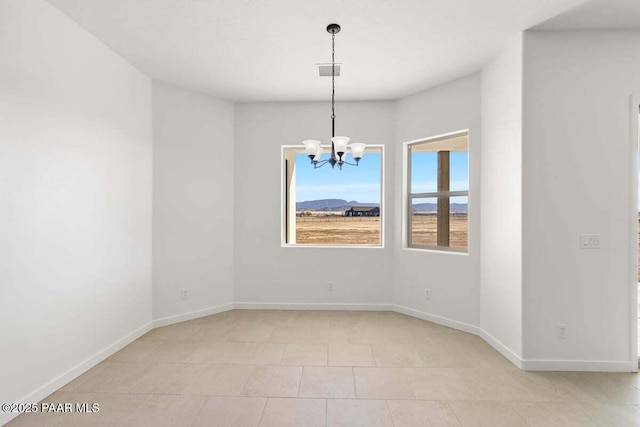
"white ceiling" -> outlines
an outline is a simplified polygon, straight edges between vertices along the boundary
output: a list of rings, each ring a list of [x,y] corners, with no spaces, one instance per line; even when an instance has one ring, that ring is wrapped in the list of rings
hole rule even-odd
[[[336,22],[342,26],[342,32],[336,36],[336,61],[343,63],[342,76],[337,79],[337,100],[395,99],[476,71],[503,45],[509,35],[528,28],[584,2],[585,0],[190,0],[48,0],[54,5],[153,79],[235,101],[326,100],[330,95],[330,79],[317,77],[315,63],[330,62],[330,37],[325,30],[327,23]]]
[[[536,30],[605,30],[612,29],[616,30],[635,29],[640,29],[640,0],[593,0],[555,17],[535,27]]]

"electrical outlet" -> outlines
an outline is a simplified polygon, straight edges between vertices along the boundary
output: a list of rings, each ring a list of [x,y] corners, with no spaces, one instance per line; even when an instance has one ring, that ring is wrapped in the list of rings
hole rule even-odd
[[[582,234],[581,236],[581,240],[580,245],[582,249],[599,249],[600,247],[600,235],[598,234]]]
[[[430,300],[431,300],[432,296],[432,292],[431,289],[427,288],[425,288],[425,299]]]
[[[564,339],[568,338],[568,328],[566,324],[560,324],[560,323],[556,325],[557,338],[560,339]]]
[[[182,300],[190,299],[189,298],[189,290],[187,289],[182,289],[181,292],[181,296]]]
[[[333,282],[329,281],[327,287],[327,288],[329,292],[333,292]]]

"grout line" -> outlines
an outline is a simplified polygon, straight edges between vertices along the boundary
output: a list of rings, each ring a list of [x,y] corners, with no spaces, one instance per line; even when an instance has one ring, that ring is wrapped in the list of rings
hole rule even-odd
[[[284,354],[285,354],[287,349],[289,345],[290,344],[286,343],[284,348],[282,352],[280,357],[280,361],[279,365],[283,366]]]
[[[259,421],[256,427],[259,427],[263,419],[269,399],[270,398],[265,398],[265,400],[261,414],[260,420]]]
[[[394,426],[395,427],[396,427],[396,423],[395,419],[392,414],[389,404],[389,400],[384,399],[391,419]]]
[[[248,376],[247,374],[247,378],[245,381],[243,385],[240,389],[240,395],[234,397],[242,397],[242,394],[251,377],[256,368],[256,366],[253,366],[251,370],[251,373],[250,371]]]
[[[332,366],[329,363],[329,349],[330,343],[326,344],[326,365],[324,366]]]
[[[354,393],[356,400],[358,397],[357,390],[356,386],[355,377],[354,367],[351,367],[352,373],[352,378],[354,389]]]
[[[328,399],[325,398],[324,400],[325,402],[325,427],[328,427]]]
[[[374,346],[373,344],[369,344],[371,348],[371,351],[375,367],[381,367],[378,364],[378,362],[375,356]]]

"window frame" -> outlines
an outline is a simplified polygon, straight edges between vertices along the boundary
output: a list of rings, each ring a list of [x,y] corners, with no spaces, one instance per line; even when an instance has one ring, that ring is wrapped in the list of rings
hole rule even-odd
[[[307,248],[316,249],[320,248],[333,249],[385,249],[385,224],[386,220],[385,185],[385,144],[366,144],[365,157],[368,150],[376,150],[380,155],[380,244],[329,244],[325,245],[311,244],[287,243],[287,232],[292,223],[288,214],[290,209],[287,185],[287,179],[286,154],[288,150],[296,149],[296,154],[305,153],[305,148],[301,145],[281,145],[280,154],[281,164],[280,168],[281,210],[281,223],[280,239],[282,248]],[[321,144],[322,148],[330,151],[332,145],[328,144]],[[307,163],[308,168],[313,166]],[[330,167],[330,165],[326,165],[323,167]],[[346,165],[345,167],[354,167]],[[293,174],[295,177],[295,168]],[[295,221],[293,224],[295,228]]]
[[[403,249],[408,250],[426,251],[460,255],[469,255],[471,235],[470,208],[470,163],[471,163],[469,146],[470,140],[470,135],[469,128],[455,131],[410,141],[403,143],[403,168],[404,172],[403,181],[403,228],[402,232],[403,236]],[[420,193],[411,193],[412,170],[411,159],[411,147],[417,145],[431,143],[448,139],[452,139],[461,136],[467,136],[467,151],[468,160],[467,165],[468,189],[460,191],[439,191]],[[467,248],[454,248],[445,246],[413,244],[412,240],[412,205],[413,199],[434,198],[438,199],[440,197],[467,197]]]

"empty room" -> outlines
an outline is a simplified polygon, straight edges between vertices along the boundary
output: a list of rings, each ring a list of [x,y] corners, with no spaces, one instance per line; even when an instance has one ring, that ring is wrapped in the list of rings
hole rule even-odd
[[[0,426],[212,426],[229,427],[640,426],[640,379],[638,375],[640,2],[633,0],[0,0]]]

